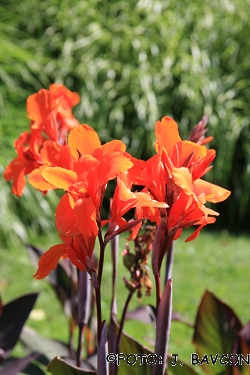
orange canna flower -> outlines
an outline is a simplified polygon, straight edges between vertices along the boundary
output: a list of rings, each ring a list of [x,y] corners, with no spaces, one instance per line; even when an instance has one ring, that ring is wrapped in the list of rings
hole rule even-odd
[[[31,133],[27,132],[22,133],[19,138],[15,141],[14,145],[17,153],[17,157],[10,162],[6,168],[4,174],[4,179],[7,181],[12,181],[13,179],[12,190],[13,194],[20,196],[22,195],[26,182],[25,175],[29,174],[33,170],[40,167],[43,163],[40,156],[40,149],[45,139],[38,130]]]
[[[128,154],[124,153],[125,145],[119,141],[113,141],[101,146],[98,135],[92,128],[87,125],[82,125],[69,133],[69,147],[73,156],[78,159],[74,165],[73,170],[68,170],[64,168],[54,167],[44,169],[41,174],[48,183],[67,192],[68,198],[63,197],[59,205],[63,207],[59,212],[66,212],[70,220],[60,219],[58,214],[56,217],[56,224],[58,231],[61,235],[71,235],[71,223],[74,217],[74,226],[72,223],[72,230],[76,231],[80,234],[89,236],[98,234],[98,223],[100,223],[100,208],[107,182],[115,178],[121,173],[132,167],[132,163],[129,158]],[[69,227],[65,230],[65,223],[69,223]],[[67,211],[63,206],[67,203],[68,206]]]
[[[13,195],[21,196],[26,183],[25,175],[30,174],[29,181],[35,188],[44,192],[55,187],[44,180],[41,174],[42,169],[46,166],[58,166],[70,169],[73,167],[74,159],[67,146],[63,146],[69,129],[79,125],[78,121],[74,118],[71,111],[72,107],[78,103],[80,99],[78,94],[73,93],[62,85],[54,84],[50,86],[50,91],[42,89],[37,93],[30,96],[27,100],[27,109],[28,115],[31,120],[31,131],[22,133],[14,145],[18,156],[8,164],[4,173],[4,177],[6,181],[13,181],[12,188]]]
[[[78,236],[70,238],[61,236],[60,237],[63,243],[61,244],[54,245],[41,256],[38,262],[38,268],[36,272],[33,277],[37,279],[42,279],[46,277],[54,269],[55,269],[58,263],[61,259],[69,258],[74,265],[81,270],[85,270],[90,271],[89,267],[92,265],[91,260],[96,238],[94,235],[90,237],[78,235]]]
[[[79,122],[74,117],[72,113],[72,107],[79,103],[81,97],[76,93],[72,92],[62,85],[52,84],[49,90],[41,89],[39,92],[32,95],[27,99],[27,105],[26,107],[28,116],[31,120],[31,129],[38,129],[46,134],[48,138],[60,144],[64,144],[69,130],[79,125]]]
[[[48,167],[42,169],[41,174],[45,181],[55,187],[67,191],[62,197],[56,211],[56,218],[55,222],[57,230],[64,244],[58,245],[51,248],[41,257],[38,269],[34,277],[39,278],[43,278],[54,268],[61,257],[69,257],[78,268],[83,269],[90,270],[91,261],[95,240],[101,225],[100,212],[100,208],[106,187],[108,181],[115,178],[121,173],[132,167],[132,163],[129,156],[125,151],[125,145],[120,141],[112,141],[102,146],[97,134],[92,128],[87,125],[81,125],[80,127],[72,130],[69,135],[69,147],[72,157],[75,161],[72,170],[60,167]]]
[[[111,208],[111,218],[107,220],[102,222],[102,225],[105,225],[106,223],[110,223],[108,231],[107,236],[113,232],[118,225],[119,229],[119,233],[126,230],[131,227],[131,222],[129,223],[122,217],[132,208],[146,208],[150,209],[158,207],[159,208],[164,208],[168,205],[164,202],[159,202],[153,199],[149,193],[145,191],[143,192],[132,192],[118,176],[117,178],[117,183],[116,187],[112,201]],[[142,223],[138,223],[135,230],[138,231]],[[137,215],[138,218],[145,218],[141,214],[141,216]]]
[[[164,117],[161,121],[157,121],[155,125],[156,140],[155,147],[157,154],[145,162],[133,160],[135,166],[128,171],[129,179],[132,183],[144,186],[148,189],[153,198],[167,203],[169,207],[165,211],[165,215],[167,215],[168,229],[171,235],[177,238],[181,232],[183,228],[193,225],[199,225],[199,227],[193,236],[189,236],[192,240],[197,236],[201,228],[207,224],[216,221],[211,216],[218,216],[217,212],[205,206],[206,201],[216,203],[224,200],[230,195],[229,191],[216,185],[210,183],[200,178],[211,169],[210,164],[215,157],[215,150],[208,150],[205,146],[194,143],[190,141],[182,141],[179,134],[177,123],[172,119],[168,117]],[[164,217],[164,211],[157,210],[152,216],[159,224],[160,217]],[[137,209],[137,213],[140,217],[142,213],[141,209]],[[181,213],[178,211],[180,206],[182,209]],[[177,219],[179,214],[182,221]]]

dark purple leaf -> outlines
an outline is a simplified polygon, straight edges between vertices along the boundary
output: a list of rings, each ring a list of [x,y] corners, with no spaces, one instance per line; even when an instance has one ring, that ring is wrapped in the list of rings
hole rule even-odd
[[[207,373],[213,375],[220,373],[222,370],[221,364],[217,360],[214,365],[210,356],[215,358],[216,354],[226,354],[230,355],[233,351],[235,341],[236,341],[238,332],[242,329],[242,324],[234,312],[230,307],[214,296],[214,294],[208,291],[206,291],[199,306],[195,324],[195,330],[193,340],[193,342],[196,348],[195,350],[201,362],[204,357],[204,361],[201,363]],[[225,374],[232,374],[232,369],[230,365],[223,366]],[[208,354],[208,365],[204,355]]]
[[[101,338],[97,349],[97,358],[98,362],[97,369],[97,374],[100,375],[107,375],[108,373],[108,364],[106,358],[108,353],[107,352],[107,334],[106,323],[105,320],[102,324]]]
[[[39,352],[40,353],[44,355],[48,360],[50,360],[56,356],[60,355],[61,356],[68,356],[69,354],[69,348],[63,343],[59,341],[54,340],[41,337],[38,333],[29,327],[24,327],[24,328],[20,336],[20,339],[26,350]]]
[[[10,358],[3,363],[0,372],[1,375],[15,375],[19,372],[22,372],[30,364],[33,359],[37,358],[41,354],[35,353],[33,353],[26,357],[22,358]],[[38,368],[38,370],[35,374],[44,374],[44,372]]]
[[[164,218],[162,219],[161,219],[160,223],[157,227],[157,228],[153,245],[152,254],[152,270],[154,275],[157,276],[159,275],[163,259],[173,239],[173,235],[169,236],[168,233],[165,218]]]
[[[239,336],[246,342],[249,347],[250,347],[250,320],[241,330],[239,333]]]
[[[112,270],[112,293],[111,304],[110,313],[109,336],[109,348],[110,352],[114,353],[116,350],[117,339],[116,330],[117,314],[116,291],[117,268],[118,259],[119,241],[119,237],[118,235],[111,239],[111,248]],[[115,375],[116,371],[116,367],[113,363],[110,366],[110,375]]]
[[[182,323],[188,326],[193,328],[194,326],[194,324],[185,319],[180,313],[176,312],[172,312],[172,321],[177,321]]]
[[[172,279],[169,279],[166,284],[164,290],[159,306],[158,311],[156,327],[156,336],[155,349],[155,353],[159,360],[160,357],[161,361],[158,360],[155,366],[153,368],[153,375],[163,375],[165,371],[168,345],[169,335],[171,322],[172,308]]]
[[[117,334],[117,329],[115,317],[114,318],[111,311],[111,317],[109,327],[109,349],[110,353],[114,353],[116,352]],[[116,373],[116,364],[114,363],[110,363],[109,367],[110,373],[110,375],[115,375]]]
[[[113,272],[112,277],[113,282],[115,283],[117,276],[117,264],[119,245],[119,235],[118,235],[111,239],[111,252],[112,264],[112,268]]]
[[[71,302],[76,303],[75,298],[76,300],[76,282],[75,278],[73,274],[72,268],[68,259],[65,259],[60,262],[54,270],[50,272],[46,279],[52,286],[56,294],[64,309],[65,314],[70,317],[72,313],[72,309],[69,309],[69,306],[71,306]],[[27,251],[33,265],[36,269],[39,260],[44,251],[32,245],[27,245]],[[76,319],[76,316],[73,317]]]
[[[0,298],[0,319],[3,311],[3,305],[1,295]]]
[[[87,324],[88,323],[89,315],[91,300],[91,284],[90,275],[85,271],[78,271],[78,325],[82,325],[83,326]]]
[[[147,324],[153,324],[155,327],[156,323],[156,310],[154,306],[150,305],[141,305],[135,309],[126,313],[126,320],[130,320],[131,319],[140,321]]]
[[[154,306],[152,305],[141,305],[135,309],[127,312],[126,316],[126,320],[137,320],[147,324],[153,324],[155,328],[156,326],[156,310]],[[188,326],[193,328],[194,324],[186,320],[180,313],[176,312],[172,312],[172,321],[177,321],[182,323]]]
[[[5,351],[5,358],[9,356],[15,345],[18,339],[22,329],[35,303],[39,293],[32,293],[20,297],[4,305],[2,315],[0,319],[0,348]]]
[[[235,362],[235,363],[233,371],[233,375],[249,375],[250,373],[250,322],[248,322],[241,330],[238,334],[238,336],[234,344],[233,351],[233,352],[236,356],[232,358]]]

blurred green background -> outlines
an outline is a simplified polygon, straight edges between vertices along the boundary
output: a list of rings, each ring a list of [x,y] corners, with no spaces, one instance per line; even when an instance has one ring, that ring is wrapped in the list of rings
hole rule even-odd
[[[6,165],[15,155],[12,141],[28,128],[29,122],[26,116],[25,105],[27,96],[44,87],[48,88],[51,82],[63,83],[70,89],[80,93],[82,100],[74,112],[81,123],[87,123],[95,128],[104,142],[113,138],[121,139],[127,144],[129,152],[138,157],[146,159],[153,154],[154,126],[156,120],[166,115],[172,116],[178,122],[182,138],[187,137],[193,126],[206,114],[209,118],[209,134],[214,136],[211,146],[218,152],[214,167],[208,174],[208,179],[232,191],[231,197],[216,208],[221,214],[214,227],[239,232],[247,229],[250,218],[250,108],[249,104],[250,90],[250,29],[249,14],[250,0],[192,0],[171,0],[167,1],[145,0],[118,1],[96,0],[23,0],[2,0],[0,7],[0,167],[2,173]],[[28,230],[46,232],[53,228],[53,211],[57,201],[55,193],[49,194],[47,198],[27,187],[23,198],[17,199],[10,194],[10,186],[0,178],[1,213],[2,221],[0,228],[0,235],[3,242],[25,240]]]
[[[214,167],[207,176],[209,180],[232,191],[230,199],[214,208],[221,213],[215,225],[209,227],[221,230],[212,236],[203,231],[197,240],[189,244],[183,244],[183,239],[177,245],[174,270],[174,308],[192,322],[202,294],[207,287],[236,309],[245,323],[249,317],[249,302],[246,297],[249,293],[247,254],[250,237],[233,235],[248,230],[250,219],[250,40],[249,0],[133,0],[127,1],[83,0],[1,0],[0,8],[0,174],[15,155],[13,142],[29,125],[25,107],[27,97],[41,88],[48,88],[51,82],[63,83],[70,89],[80,93],[82,100],[73,112],[80,123],[87,123],[97,130],[103,143],[115,137],[124,141],[133,155],[145,159],[153,155],[154,125],[157,120],[166,115],[171,116],[178,122],[182,138],[187,138],[193,126],[206,114],[208,118],[209,135],[215,136],[210,146],[217,150]],[[52,191],[45,197],[27,185],[23,197],[17,198],[11,194],[10,185],[0,177],[0,267],[0,289],[4,302],[30,290],[44,289],[36,308],[46,310],[46,320],[30,323],[43,334],[67,340],[67,326],[59,306],[53,304],[55,300],[46,283],[32,279],[33,269],[25,252],[23,243],[30,241],[46,249],[57,241],[54,225],[54,210],[58,202],[58,196]],[[171,329],[170,349],[174,352],[183,354],[184,359],[189,360],[192,333],[189,328],[180,328],[175,322]],[[134,324],[127,323],[128,331],[140,335]],[[104,293],[103,307],[108,309],[109,303]],[[105,262],[106,274],[110,272],[110,262]],[[124,296],[123,284],[118,295]]]

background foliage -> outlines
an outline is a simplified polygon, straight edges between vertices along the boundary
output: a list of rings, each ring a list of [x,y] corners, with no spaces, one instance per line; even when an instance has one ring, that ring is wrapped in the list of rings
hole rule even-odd
[[[28,95],[52,82],[64,83],[67,87],[80,93],[82,100],[75,113],[79,120],[92,126],[98,131],[103,142],[113,138],[121,138],[128,146],[129,151],[138,157],[145,158],[152,156],[154,135],[153,130],[155,121],[165,115],[173,116],[179,124],[182,137],[187,137],[192,127],[206,113],[209,117],[209,134],[215,136],[211,146],[217,150],[217,157],[209,177],[215,183],[232,190],[232,196],[218,208],[222,216],[218,219],[218,224],[229,229],[242,230],[250,218],[250,137],[249,112],[250,82],[249,37],[250,31],[249,12],[250,0],[193,1],[183,0],[158,1],[154,0],[110,1],[104,0],[73,0],[69,2],[65,0],[22,0],[1,1],[0,12],[0,36],[1,40],[0,69],[0,106],[1,110],[0,129],[1,163],[4,167],[14,154],[11,144],[28,125],[25,110],[25,100]],[[34,193],[27,189],[25,197],[18,204],[15,198],[8,196],[6,184],[1,181],[6,210],[17,213],[20,217],[30,215],[24,218],[27,225],[36,225],[43,230],[48,227],[48,205],[41,195],[30,198]],[[6,231],[1,229],[6,238],[8,231],[6,223]],[[20,229],[21,222],[16,218]]]

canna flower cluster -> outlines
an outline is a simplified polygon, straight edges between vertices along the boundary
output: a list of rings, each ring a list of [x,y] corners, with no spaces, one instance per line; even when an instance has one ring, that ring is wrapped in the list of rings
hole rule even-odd
[[[22,196],[26,181],[25,176],[29,174],[29,181],[35,188],[44,192],[52,187],[41,178],[41,170],[46,166],[60,166],[71,169],[73,161],[67,147],[65,147],[68,131],[73,128],[79,126],[79,122],[74,117],[72,113],[72,109],[80,100],[80,96],[76,93],[72,92],[62,85],[52,84],[49,90],[42,89],[28,98],[26,108],[28,117],[30,120],[30,129],[19,136],[18,140],[15,141],[14,146],[16,150],[17,156],[6,168],[4,174],[5,181],[13,181],[12,188],[12,192],[17,196]]]
[[[156,138],[155,147],[156,154],[147,161],[136,159],[127,152],[123,141],[117,140],[102,144],[96,131],[87,124],[80,125],[72,113],[72,109],[80,100],[79,96],[60,85],[52,84],[49,90],[41,90],[27,99],[27,111],[30,122],[30,130],[22,134],[15,143],[17,156],[6,168],[4,178],[8,181],[13,181],[12,192],[18,196],[22,195],[25,185],[25,176],[29,175],[28,179],[31,185],[45,194],[50,189],[61,189],[65,192],[58,205],[55,215],[55,225],[62,243],[53,246],[40,258],[37,272],[33,276],[39,279],[46,277],[56,266],[60,258],[69,258],[73,264],[81,270],[86,270],[90,273],[93,268],[92,255],[95,245],[104,225],[109,224],[105,237],[105,243],[120,232],[131,230],[130,239],[136,239],[143,221],[148,220],[156,224],[158,230],[155,235],[156,249],[156,268],[158,272],[163,258],[171,242],[180,237],[183,229],[194,225],[198,227],[186,241],[194,240],[204,226],[215,222],[218,213],[205,206],[206,202],[218,203],[224,200],[230,195],[229,191],[201,179],[211,168],[210,164],[215,157],[215,151],[204,146],[211,138],[205,138],[205,119],[199,123],[191,138],[197,142],[181,140],[176,122],[168,117],[164,117],[154,125]],[[109,180],[117,180],[111,203],[110,217],[104,220],[101,216],[101,210]],[[135,209],[135,219],[128,221],[123,216],[131,209]],[[141,190],[136,191],[139,185]]]

